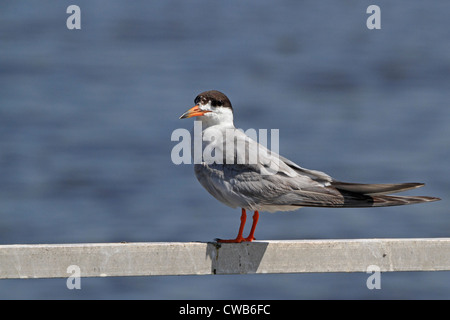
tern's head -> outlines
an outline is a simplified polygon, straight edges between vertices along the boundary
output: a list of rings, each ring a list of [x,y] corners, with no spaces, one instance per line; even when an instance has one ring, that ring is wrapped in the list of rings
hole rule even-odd
[[[194,100],[195,106],[184,113],[180,118],[181,119],[196,117],[208,126],[218,124],[233,124],[233,111],[232,106],[230,101],[225,94],[215,90],[211,90],[199,94]]]

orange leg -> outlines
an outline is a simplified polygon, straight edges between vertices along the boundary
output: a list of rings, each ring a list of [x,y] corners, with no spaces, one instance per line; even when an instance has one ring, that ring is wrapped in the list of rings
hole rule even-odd
[[[243,236],[242,236],[246,220],[246,210],[242,208],[241,222],[238,234],[236,238],[234,239],[227,240],[217,239],[217,242],[222,243],[239,243],[245,241],[251,242],[251,241],[255,240],[254,235],[257,223],[259,219],[259,212],[255,210],[253,217],[253,221],[252,225],[251,230],[248,237],[247,238],[243,238]]]
[[[255,230],[259,219],[259,212],[257,211],[255,211],[253,217],[253,221],[252,225],[251,230],[247,238],[245,238],[245,241],[251,241],[255,240],[254,235]]]
[[[217,242],[222,243],[239,243],[246,240],[242,236],[246,220],[246,210],[242,208],[241,221],[239,231],[237,236],[236,239],[232,239],[228,240],[217,239]]]

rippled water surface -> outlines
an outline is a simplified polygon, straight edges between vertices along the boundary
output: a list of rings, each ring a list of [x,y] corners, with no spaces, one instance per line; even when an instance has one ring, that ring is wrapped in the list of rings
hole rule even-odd
[[[199,92],[215,88],[226,93],[233,103],[237,128],[280,129],[280,153],[305,167],[325,171],[337,179],[358,182],[426,182],[427,187],[409,193],[442,197],[440,202],[412,206],[372,209],[302,209],[294,213],[262,214],[255,236],[259,239],[280,239],[449,237],[450,149],[450,30],[448,26],[449,1],[376,2],[382,8],[382,30],[368,30],[366,9],[371,3],[364,1],[229,1],[221,3],[206,1],[170,1],[112,2],[76,1],[82,12],[81,31],[66,29],[68,1],[37,1],[8,1],[0,4],[0,244],[8,244],[175,241],[209,241],[217,237],[233,237],[237,231],[240,211],[225,207],[207,194],[196,180],[191,165],[174,165],[171,160],[171,132],[177,128],[191,129],[192,120],[178,120]],[[0,280],[0,298],[47,299],[51,298],[122,299],[255,299],[402,298],[407,299],[450,298],[449,272],[382,273],[382,290],[366,289],[367,274],[325,274],[147,277],[82,279],[82,290],[68,291],[64,280]]]

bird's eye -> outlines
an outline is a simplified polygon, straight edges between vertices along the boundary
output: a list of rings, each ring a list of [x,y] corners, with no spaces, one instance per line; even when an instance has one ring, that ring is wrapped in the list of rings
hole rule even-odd
[[[219,105],[219,107],[223,105],[222,101],[217,100],[213,100],[212,99],[211,104],[213,107],[218,107]]]

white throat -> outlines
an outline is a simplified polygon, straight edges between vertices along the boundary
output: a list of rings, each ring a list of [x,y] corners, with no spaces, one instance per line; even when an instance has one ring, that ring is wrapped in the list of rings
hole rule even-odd
[[[226,128],[234,128],[233,117],[233,112],[230,108],[222,107],[212,107],[210,103],[204,105],[200,105],[201,110],[208,110],[212,112],[205,113],[203,116],[198,117],[198,120],[202,121],[202,125],[204,129],[213,126],[219,125]]]

